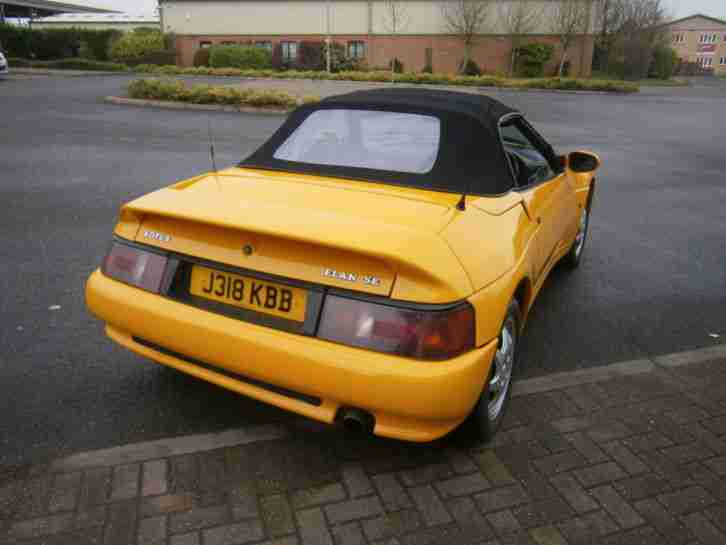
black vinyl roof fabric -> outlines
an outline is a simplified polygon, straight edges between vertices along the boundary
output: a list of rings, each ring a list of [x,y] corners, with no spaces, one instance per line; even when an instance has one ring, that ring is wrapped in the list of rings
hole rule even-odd
[[[514,184],[510,168],[499,134],[499,122],[503,117],[517,111],[492,98],[478,94],[439,90],[406,88],[390,89],[380,89],[360,91],[329,97],[318,103],[298,107],[264,145],[239,164],[244,167],[337,177],[457,193],[480,195],[496,195],[509,191]],[[349,109],[421,114],[438,117],[441,122],[439,152],[432,169],[424,174],[408,173],[343,166],[304,163],[279,159],[274,157],[276,151],[311,113],[325,109]]]

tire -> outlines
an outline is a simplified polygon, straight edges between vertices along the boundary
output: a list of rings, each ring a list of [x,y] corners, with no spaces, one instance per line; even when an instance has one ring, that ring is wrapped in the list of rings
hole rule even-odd
[[[498,350],[495,355],[491,370],[479,400],[462,426],[469,437],[478,441],[488,441],[493,437],[499,427],[508,407],[511,396],[511,390],[513,373],[516,366],[521,328],[521,314],[518,302],[514,299],[509,305],[500,333]]]
[[[578,233],[568,253],[562,258],[561,263],[566,267],[570,269],[575,269],[579,267],[586,244],[590,221],[590,205],[582,209],[580,216]]]

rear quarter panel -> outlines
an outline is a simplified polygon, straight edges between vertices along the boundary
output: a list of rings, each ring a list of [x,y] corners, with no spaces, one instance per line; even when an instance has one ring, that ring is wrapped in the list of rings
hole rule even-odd
[[[481,346],[498,335],[507,308],[521,280],[529,276],[531,265],[529,257],[530,243],[535,227],[518,201],[507,209],[496,215],[481,210],[474,203],[456,217],[447,227],[443,235],[461,262],[471,280],[474,290],[469,300],[475,308],[477,345]]]

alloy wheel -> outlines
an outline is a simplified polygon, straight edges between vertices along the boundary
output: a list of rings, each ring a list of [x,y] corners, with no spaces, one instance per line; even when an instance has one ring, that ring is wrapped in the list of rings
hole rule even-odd
[[[495,355],[494,363],[495,369],[488,386],[489,397],[488,404],[488,414],[490,421],[495,421],[501,414],[511,382],[514,363],[516,343],[516,328],[514,319],[510,317],[505,323],[502,329],[499,342],[499,346]]]
[[[589,218],[588,211],[585,207],[581,214],[579,228],[575,241],[575,257],[579,258],[580,254],[581,254],[584,247],[587,231]]]

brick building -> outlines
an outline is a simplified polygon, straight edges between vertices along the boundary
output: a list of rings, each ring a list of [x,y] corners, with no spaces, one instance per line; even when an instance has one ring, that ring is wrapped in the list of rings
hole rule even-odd
[[[696,63],[704,69],[719,75],[726,74],[726,20],[696,14],[691,16],[668,23],[664,27],[670,35],[673,48],[678,52],[679,56],[683,61]]]
[[[429,63],[436,72],[455,72],[463,59],[464,47],[460,38],[448,32],[442,13],[442,4],[448,0],[396,0],[403,17],[399,32],[391,33],[390,2],[386,0],[176,0],[163,0],[160,5],[163,31],[176,33],[179,65],[191,66],[196,49],[216,44],[253,42],[261,47],[271,48],[280,42],[283,56],[294,59],[300,40],[324,40],[329,33],[333,41],[345,44],[349,56],[364,58],[369,67],[386,67],[394,56],[402,61],[407,71],[420,71]],[[517,0],[501,0],[491,4],[484,30],[473,48],[472,58],[486,73],[507,72],[513,38],[504,31],[501,22],[504,9],[511,9]],[[581,0],[591,17],[568,52],[571,75],[590,76],[592,63],[596,6],[598,0]],[[530,4],[539,14],[537,28],[523,37],[525,41],[545,42],[558,46],[547,72],[549,76],[556,72],[560,51],[552,29],[552,13],[557,0],[540,0]]]

